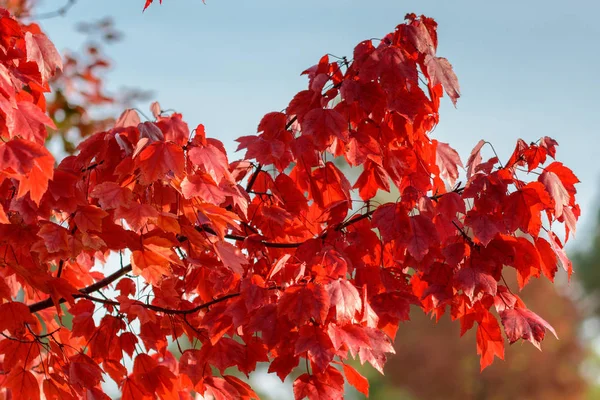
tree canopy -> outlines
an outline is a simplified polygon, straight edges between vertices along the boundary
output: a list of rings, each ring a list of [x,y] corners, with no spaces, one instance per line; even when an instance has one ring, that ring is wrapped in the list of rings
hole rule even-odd
[[[57,162],[46,146],[47,130],[56,126],[49,116],[46,97],[52,91],[50,81],[67,65],[41,27],[3,9],[0,13],[0,267],[0,384],[10,399],[73,399],[80,398],[109,399],[101,385],[108,377],[117,383],[124,399],[180,399],[199,393],[219,399],[250,399],[258,396],[240,374],[249,375],[262,361],[283,380],[296,367],[304,371],[293,381],[296,399],[341,399],[345,381],[368,395],[368,381],[346,362],[352,356],[382,372],[400,323],[409,320],[411,307],[438,318],[447,312],[464,333],[474,328],[481,370],[504,355],[505,342],[528,341],[539,349],[547,331],[560,333],[528,307],[504,279],[507,269],[516,271],[518,289],[542,275],[552,282],[560,266],[570,275],[573,269],[563,249],[579,218],[574,173],[555,159],[557,142],[547,136],[531,142],[519,140],[509,160],[483,159],[482,150],[491,143],[478,142],[463,167],[459,154],[448,144],[434,139],[430,133],[439,122],[439,103],[445,94],[455,105],[460,97],[459,83],[449,61],[437,55],[437,24],[432,18],[411,14],[387,36],[358,43],[352,55],[338,59],[326,55],[305,71],[308,87],[295,95],[283,111],[270,112],[260,119],[256,134],[236,139],[245,157],[231,161],[221,141],[210,137],[201,124],[191,130],[178,112],[165,112],[158,102],[151,105],[152,118],[145,120],[136,110],[126,109],[115,123],[85,138],[73,154]],[[401,193],[397,201],[383,204],[372,201],[379,190],[388,191],[394,187]],[[333,159],[361,169],[358,179],[351,183]],[[101,268],[111,254],[118,254],[120,265]]]

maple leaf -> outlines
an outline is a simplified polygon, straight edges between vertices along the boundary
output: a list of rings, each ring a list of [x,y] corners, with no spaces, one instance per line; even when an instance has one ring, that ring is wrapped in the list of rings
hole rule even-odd
[[[489,244],[489,243],[497,234],[501,232],[501,227],[496,216],[481,212],[478,210],[472,209],[467,214],[465,221],[465,223],[471,227],[475,236],[484,246]]]
[[[372,309],[380,316],[385,315],[392,318],[403,321],[409,320],[410,304],[419,306],[421,305],[418,299],[411,292],[400,290],[396,290],[377,294],[370,301]]]
[[[20,183],[17,197],[22,197],[29,193],[31,199],[38,205],[47,189],[49,180],[53,177],[54,169],[53,171],[54,160],[53,156],[48,152],[43,156],[38,158],[34,162],[33,168],[27,175],[19,177]]]
[[[62,315],[62,310],[59,306],[61,299],[63,299],[70,304],[74,304],[75,300],[73,296],[77,293],[77,289],[70,282],[63,278],[60,277],[56,278],[51,278],[47,281],[48,289],[48,293],[56,306],[58,316]]]
[[[18,336],[26,332],[26,325],[36,326],[38,321],[36,319],[30,312],[27,306],[20,302],[11,301],[6,303],[0,304],[0,315],[3,316],[0,320],[0,332],[7,330],[12,334]]]
[[[139,115],[137,111],[133,109],[128,109],[123,112],[115,122],[115,128],[119,128],[136,127],[141,123]]]
[[[570,196],[563,184],[560,178],[554,172],[544,171],[540,176],[539,180],[543,183],[547,190],[550,195],[554,201],[554,206],[555,214],[557,218],[563,215],[563,207],[568,205],[570,200]]]
[[[429,54],[425,56],[425,62],[427,74],[429,76],[432,87],[439,84],[441,84],[455,106],[457,101],[460,96],[460,92],[458,80],[452,68],[452,66],[446,58],[433,56]]]
[[[334,138],[338,138],[343,142],[348,142],[348,124],[341,114],[334,110],[318,108],[307,113],[304,117],[302,124],[303,135],[311,135],[318,150],[323,150],[331,144]]]
[[[281,355],[272,360],[267,373],[271,373],[275,372],[282,382],[284,382],[286,377],[290,374],[292,370],[298,366],[299,361],[299,357],[295,356],[292,354],[284,354],[286,355]]]
[[[292,322],[299,326],[313,318],[318,322],[324,322],[330,307],[330,298],[328,292],[322,285],[310,283],[305,286],[294,286],[287,288],[281,297],[277,306],[278,313],[285,316]]]
[[[222,189],[219,188],[209,174],[197,174],[185,177],[181,184],[182,193],[187,200],[193,197],[199,197],[200,200],[218,205],[225,201],[226,197]]]
[[[565,252],[562,244],[554,232],[549,232],[549,243],[561,264],[564,270],[568,273],[568,277],[570,278],[573,272],[572,262],[570,261]]]
[[[3,386],[10,390],[11,395],[11,399],[21,400],[40,399],[40,394],[39,385],[37,380],[31,372],[23,369],[14,368],[3,383]]]
[[[259,396],[255,393],[247,383],[242,381],[238,378],[234,376],[230,375],[225,375],[224,379],[229,385],[233,386],[237,395],[239,399],[244,400],[253,400],[251,399],[259,400]]]
[[[42,79],[42,83],[46,84],[55,73],[57,69],[62,70],[62,60],[60,55],[50,40],[42,33],[35,33],[27,32],[25,35],[25,39],[27,50],[27,60],[34,62],[38,66]]]
[[[462,290],[468,296],[471,301],[474,301],[476,296],[480,293],[495,296],[497,291],[497,281],[489,274],[474,267],[462,267],[455,277],[456,284],[457,289]]]
[[[182,115],[178,113],[174,113],[168,117],[161,117],[157,114],[156,118],[158,118],[156,124],[164,134],[165,140],[170,141],[183,146],[188,142],[189,136],[189,126],[182,119]],[[153,113],[161,111],[159,110],[154,109]]]
[[[80,353],[70,358],[68,368],[70,381],[75,385],[85,388],[92,388],[100,383],[104,381],[102,377],[102,370],[94,360],[88,356]]]
[[[347,364],[343,364],[344,373],[349,384],[350,384],[363,394],[368,397],[369,395],[369,384],[367,379],[359,373],[351,366]]]
[[[98,232],[102,231],[102,219],[109,214],[96,206],[88,206],[80,207],[77,211],[74,217],[74,220],[78,228],[84,232],[91,231],[96,231]]]
[[[279,193],[278,193],[282,200],[283,205],[286,210],[292,213],[308,212],[308,201],[300,190],[298,186],[291,178],[284,174],[280,174],[275,180],[274,184],[275,188]]]
[[[540,256],[534,244],[524,237],[518,237],[514,243],[516,252],[519,256],[515,259],[513,264],[517,271],[518,284],[520,288],[524,287],[531,277],[539,277],[540,273]]]
[[[84,299],[77,302],[77,303],[70,307],[69,312],[73,316],[72,325],[73,323],[72,333],[73,337],[83,337],[90,339],[94,333],[96,326],[93,317],[95,306],[93,302]]]
[[[104,360],[102,364],[103,370],[116,382],[121,382],[127,375],[127,368],[119,362],[112,360]],[[103,394],[100,390],[99,392]]]
[[[139,152],[144,147],[149,143],[153,143],[162,141],[162,142],[166,141],[163,133],[160,129],[155,123],[148,121],[138,124],[138,129],[140,133],[140,140],[137,146],[136,151],[134,154]]]
[[[123,207],[127,208],[131,203],[133,199],[133,194],[129,188],[123,187],[114,182],[104,182],[95,186],[91,193],[90,192],[91,197],[97,198],[102,209],[112,209],[120,207]]]
[[[482,158],[480,152],[482,148],[486,143],[484,140],[480,140],[471,152],[466,165],[467,171],[467,179],[471,178],[477,167],[481,164]]]
[[[328,325],[328,333],[336,351],[343,347],[347,348],[346,352],[349,351],[354,358],[358,354],[361,348],[367,348],[371,345],[371,341],[366,331],[368,328],[361,325],[349,324],[341,326],[333,323]]]
[[[383,367],[387,358],[385,353],[390,353],[395,354],[395,351],[388,336],[381,331],[374,328],[365,327],[364,332],[367,336],[369,340],[369,346],[359,348],[359,354],[361,361],[361,365],[368,361],[371,365],[381,373],[383,373]]]
[[[184,157],[183,150],[180,145],[174,143],[158,141],[147,146],[135,157],[136,165],[139,166],[141,173],[140,181],[146,185],[162,178],[169,172],[173,173],[175,176],[179,176],[183,173]]]
[[[433,140],[437,147],[436,158],[436,163],[440,169],[442,176],[448,179],[449,184],[453,187],[458,177],[458,167],[464,167],[458,153],[446,143],[440,142]]]
[[[157,361],[150,356],[145,354],[138,354],[135,359],[133,368],[132,379],[148,393],[166,394],[173,388],[175,376],[165,365],[159,365]]]
[[[378,207],[373,215],[372,222],[373,226],[379,229],[380,232],[384,241],[388,241],[396,239],[405,239],[410,231],[410,221],[408,216],[408,212],[401,203],[388,203]]]
[[[148,394],[144,387],[135,382],[132,378],[128,377],[124,381],[121,389],[122,395],[121,400],[149,400],[153,398],[153,396]],[[146,0],[151,1],[152,0]]]
[[[313,399],[338,399],[343,397],[344,390],[343,389],[344,379],[340,372],[332,367],[330,367],[322,373],[314,374],[304,374],[298,377],[294,382],[293,387],[295,399],[298,400],[306,398]]]
[[[558,260],[556,254],[552,248],[552,245],[548,241],[543,238],[535,238],[535,245],[540,257],[540,263],[541,269],[545,276],[552,281],[554,281],[554,277],[558,269]]]
[[[300,328],[298,338],[295,345],[295,355],[297,356],[308,352],[308,357],[312,362],[318,371],[323,371],[329,364],[332,361],[335,354],[332,343],[329,337],[321,328],[309,325],[305,325]]]
[[[515,231],[516,229],[520,229],[531,234],[536,238],[541,228],[541,219],[540,214],[541,210],[546,208],[551,207],[551,200],[541,183],[537,182],[531,182],[511,194],[503,205],[505,215],[504,219],[505,225],[509,232]]]
[[[204,363],[202,355],[199,350],[189,349],[184,351],[179,361],[179,369],[182,374],[191,380],[194,387],[200,382],[203,377],[203,367]]]
[[[492,363],[495,356],[504,359],[504,342],[498,322],[494,316],[488,310],[483,310],[483,315],[481,321],[478,322],[477,333],[477,353],[481,356],[480,363],[481,371]]]
[[[9,169],[19,174],[25,175],[31,171],[34,166],[37,159],[44,157],[49,154],[45,148],[38,144],[21,139],[14,139],[7,142],[0,143],[0,169]]]
[[[233,180],[230,173],[226,154],[218,145],[217,141],[211,141],[202,146],[197,146],[190,149],[188,153],[189,160],[211,176],[216,183],[220,183],[221,179],[225,179],[231,181]]]
[[[425,255],[429,252],[429,248],[434,245],[439,239],[436,229],[432,221],[423,215],[414,215],[409,218],[409,221],[411,229],[411,233],[408,245],[408,250],[417,261],[421,261]]]
[[[131,357],[132,357],[135,350],[135,347],[138,342],[137,337],[133,333],[129,332],[123,332],[119,337],[119,343],[123,351]]]
[[[55,253],[60,251],[64,251],[68,250],[69,231],[65,228],[57,224],[53,223],[43,223],[37,234],[40,238],[44,239],[44,241],[47,251],[51,253]]]
[[[364,166],[364,169],[353,187],[359,189],[359,194],[364,201],[374,198],[379,188],[389,192],[390,189],[389,177],[384,168],[373,162],[368,161]]]
[[[382,46],[371,52],[365,61],[365,65],[360,69],[360,78],[366,81],[376,80],[377,77],[380,78],[384,90],[393,92],[395,88],[404,88],[407,84],[411,85],[416,84],[418,78],[416,68],[413,61],[407,58],[401,48],[394,46]]]
[[[67,386],[51,379],[45,379],[42,385],[44,394],[47,400],[76,400],[75,395],[71,392]],[[99,397],[101,400],[102,398],[100,395]]]
[[[221,399],[225,400],[234,399],[247,400],[256,399],[258,400],[258,396],[250,389],[248,385],[237,378],[232,376],[224,376],[224,378],[216,378],[210,377],[205,381],[206,389],[206,393],[214,399]]]
[[[336,309],[336,321],[341,324],[349,322],[353,320],[356,312],[362,309],[362,301],[359,293],[355,286],[350,281],[338,279],[333,281],[326,285],[326,288],[329,294],[330,302]]]
[[[172,248],[171,250],[172,245],[170,241],[166,239],[157,237],[151,237],[144,240],[142,250],[136,250],[131,253],[131,260],[133,272],[143,276],[149,281],[155,284],[162,282],[162,276],[171,276],[171,264],[182,265],[181,261]]]
[[[221,241],[216,243],[215,250],[217,254],[223,263],[224,266],[230,269],[234,272],[240,275],[244,275],[244,270],[243,265],[247,265],[249,263],[248,259],[244,256],[240,250],[228,242]]]
[[[54,122],[36,105],[30,102],[24,101],[18,101],[16,109],[11,109],[11,112],[7,114],[7,126],[9,133],[9,137],[20,137],[35,143],[44,144],[47,134],[45,126],[56,129]]]
[[[116,219],[124,219],[134,232],[140,231],[150,218],[154,218],[158,216],[156,208],[148,204],[133,202],[130,206],[120,205],[114,215]]]
[[[554,329],[551,325],[536,314],[526,308],[516,307],[512,309],[506,309],[500,312],[501,319],[507,336],[511,344],[522,338],[523,339],[529,341],[536,347],[541,350],[540,342],[544,339],[546,329],[553,333],[558,340],[558,337]]]

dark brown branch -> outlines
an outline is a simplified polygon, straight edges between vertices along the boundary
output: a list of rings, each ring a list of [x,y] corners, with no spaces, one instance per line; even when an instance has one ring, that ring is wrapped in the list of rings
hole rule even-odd
[[[100,162],[94,163],[87,167],[83,168],[82,168],[81,172],[84,172],[95,169],[96,168],[104,163],[104,160],[101,160]]]
[[[153,311],[160,312],[171,315],[188,315],[210,307],[223,301],[240,296],[241,292],[234,292],[236,293],[231,293],[201,304],[189,309],[171,309],[140,302],[133,303]],[[115,306],[119,306],[121,304],[114,300],[98,298],[87,294],[81,294],[76,297],[81,297],[99,303]],[[281,286],[275,286],[264,289],[267,290],[282,290]]]
[[[103,288],[107,286],[124,275],[132,271],[132,265],[126,265],[125,267],[120,269],[112,274],[107,276],[103,279],[93,284],[79,290],[80,294],[74,294],[73,297],[76,298],[85,297],[85,295],[92,293]],[[38,312],[51,307],[55,305],[51,297],[33,304],[29,305],[29,309],[31,313]],[[58,303],[63,303],[67,300],[61,299]]]
[[[257,168],[254,172],[249,181],[247,186],[246,187],[246,192],[250,192],[259,174],[262,170],[262,164],[258,164],[258,166]]]
[[[460,181],[457,186],[451,191],[443,193],[436,193],[436,194],[429,197],[432,200],[436,202],[442,197],[450,193],[455,193],[460,194],[464,191],[466,187],[464,186],[460,186]]]
[[[275,248],[296,248],[300,246],[306,242],[289,242],[287,243],[269,242],[261,239],[261,243],[266,247]],[[247,237],[247,236],[228,234],[224,236],[227,239],[238,241],[244,241]],[[206,232],[214,235],[218,234],[211,228],[205,225],[200,227],[196,227],[196,230]],[[181,235],[178,240],[183,241],[187,240],[187,238]]]
[[[471,246],[476,247],[476,245],[472,239],[472,238],[468,236],[464,230],[454,221],[452,221],[452,223],[460,233],[461,235]]]
[[[64,260],[61,259],[59,262],[57,273],[57,278],[61,278],[59,277],[61,276],[64,264]]]
[[[170,309],[152,305],[150,304],[139,304],[146,308],[154,311],[172,315],[185,315],[194,313],[206,308],[210,307],[221,302],[241,295],[240,291],[239,292],[231,293],[202,304],[190,309]]]
[[[350,219],[350,220],[343,223],[335,229],[339,231],[359,221],[370,217],[376,210],[371,210],[366,213],[354,218]]]

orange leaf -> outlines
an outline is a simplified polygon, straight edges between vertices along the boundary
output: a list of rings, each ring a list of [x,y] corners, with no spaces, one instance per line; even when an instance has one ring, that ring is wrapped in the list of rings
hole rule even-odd
[[[177,176],[182,175],[184,164],[184,155],[182,147],[174,143],[160,141],[151,144],[144,148],[136,158],[136,165],[140,168],[141,174],[140,179],[140,183],[145,184],[149,184],[165,177],[166,174],[170,172]]]

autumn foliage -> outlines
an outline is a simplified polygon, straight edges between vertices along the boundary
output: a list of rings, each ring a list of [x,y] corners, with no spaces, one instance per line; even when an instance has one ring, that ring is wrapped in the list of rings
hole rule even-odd
[[[248,376],[262,361],[283,380],[297,366],[304,371],[294,382],[295,398],[341,399],[345,380],[367,395],[368,383],[347,361],[350,354],[382,371],[400,322],[408,320],[411,307],[440,318],[445,312],[460,323],[462,333],[474,328],[482,369],[504,355],[505,337],[512,343],[522,338],[538,348],[547,331],[557,334],[548,323],[528,308],[502,277],[506,269],[516,270],[519,289],[541,274],[552,281],[560,265],[570,274],[572,269],[554,227],[563,222],[566,242],[580,213],[575,201],[577,177],[555,158],[557,142],[547,137],[531,143],[519,141],[512,156],[503,163],[496,157],[482,161],[482,140],[467,159],[464,184],[458,183],[461,161],[455,149],[431,137],[443,92],[456,104],[460,86],[448,60],[437,56],[437,24],[430,18],[408,14],[404,23],[382,39],[358,43],[351,58],[332,60],[326,56],[305,72],[309,87],[295,95],[284,112],[268,112],[259,123],[257,134],[237,139],[246,157],[231,162],[221,142],[206,135],[202,124],[191,131],[179,113],[167,114],[155,102],[152,121],[141,121],[137,111],[126,110],[111,129],[93,134],[79,145],[77,153],[57,163],[45,146],[46,128],[55,125],[45,112],[49,81],[61,65],[61,56],[36,24],[24,24],[3,10],[0,15],[0,255],[0,383],[3,395],[18,399],[108,399],[100,384],[109,377],[117,383],[124,399],[189,399],[194,392],[220,399],[250,399],[258,396],[230,367]],[[370,201],[379,190],[390,190],[393,184],[401,194],[396,202],[381,205]],[[357,182],[348,182],[334,158],[362,170]],[[120,255],[121,265],[114,269],[97,269],[111,253]],[[179,345],[173,354],[168,346],[173,341]],[[178,343],[187,337],[193,348]]]

